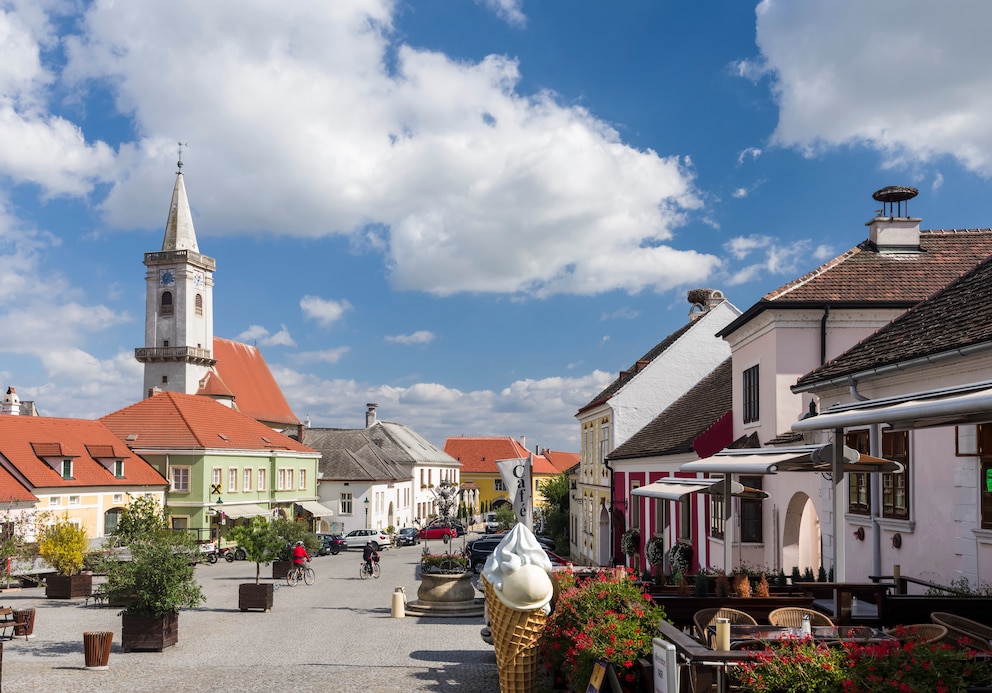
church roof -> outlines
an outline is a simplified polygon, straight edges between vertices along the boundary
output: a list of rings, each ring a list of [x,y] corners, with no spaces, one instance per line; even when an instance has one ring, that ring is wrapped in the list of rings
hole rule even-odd
[[[100,421],[47,417],[0,416],[0,458],[7,460],[28,487],[61,487],[164,485],[168,482],[150,465],[123,445],[113,432]],[[72,479],[66,479],[44,459],[72,459]],[[115,477],[112,463],[104,463],[112,459],[124,460],[125,478]],[[6,482],[0,474],[0,499],[4,499],[17,489]],[[28,496],[18,500],[30,500]]]
[[[180,170],[177,175],[166,225],[162,248],[163,251],[178,250],[191,250],[195,252],[199,252],[188,200],[183,180],[183,175]]]
[[[171,392],[161,392],[103,417],[99,420],[121,440],[125,441],[131,449],[248,450],[280,450],[303,453],[315,453],[313,449],[268,427],[250,416],[232,409],[207,397]]]
[[[228,390],[234,394],[236,410],[254,419],[279,428],[300,424],[299,419],[295,416],[260,352],[256,347],[233,341],[215,337],[213,341],[213,356],[217,362],[214,368]],[[212,394],[201,390],[198,394]]]

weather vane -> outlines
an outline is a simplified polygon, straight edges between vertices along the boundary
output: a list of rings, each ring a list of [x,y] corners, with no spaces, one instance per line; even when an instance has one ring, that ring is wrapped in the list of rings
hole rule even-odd
[[[188,143],[182,142],[178,142],[178,160],[177,165],[180,171],[183,165],[182,160],[182,151],[184,147],[188,147]]]

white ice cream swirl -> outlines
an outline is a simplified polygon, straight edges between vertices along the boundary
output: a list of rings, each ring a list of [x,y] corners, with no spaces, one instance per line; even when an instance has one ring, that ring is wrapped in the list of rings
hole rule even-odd
[[[509,607],[524,610],[538,608],[546,608],[553,594],[553,585],[548,574],[552,566],[547,554],[530,529],[518,523],[503,539],[486,562],[482,575],[495,590],[499,598]]]

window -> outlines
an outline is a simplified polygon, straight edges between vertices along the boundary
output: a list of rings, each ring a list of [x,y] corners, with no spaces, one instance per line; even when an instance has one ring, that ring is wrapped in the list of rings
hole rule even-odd
[[[759,407],[759,366],[756,365],[743,371],[742,396],[742,407],[743,423],[751,423],[759,421],[760,416]]]
[[[119,521],[120,513],[119,509],[114,508],[106,512],[104,516],[104,535],[107,536],[111,535],[116,529]]]
[[[120,479],[124,478],[124,460],[115,460],[114,463],[113,473],[116,478]]]
[[[245,468],[243,471],[243,491],[248,492],[252,490],[253,469],[249,468]]]
[[[80,495],[69,495],[68,502],[70,506],[76,505],[80,505]]]
[[[49,498],[49,505],[52,506],[61,506],[61,497],[59,496],[53,496]]]
[[[266,469],[262,468],[258,468],[257,491],[266,491]]]
[[[641,485],[639,481],[636,481],[631,484],[631,494],[629,495],[630,511],[630,528],[639,529],[641,528],[640,498],[632,493],[636,489]]]
[[[73,479],[72,470],[72,460],[68,459],[64,459],[61,464],[61,475],[63,479]]]
[[[203,316],[203,300],[201,294],[195,294],[195,314],[198,318]]]
[[[187,493],[191,490],[189,484],[190,478],[190,467],[172,467],[172,491],[175,492]]]
[[[237,492],[238,488],[238,468],[228,468],[228,492],[232,493]]]
[[[117,504],[123,503],[123,494],[113,494],[112,499],[112,503]]]
[[[167,291],[162,293],[160,305],[160,313],[163,315],[172,315],[174,311],[173,296],[171,292]]]
[[[763,541],[762,506],[761,499],[740,498],[740,515],[741,541],[745,543],[759,543]],[[740,476],[740,483],[745,486],[759,490],[762,490],[762,476]]]
[[[724,498],[722,494],[710,494],[710,537],[721,539],[724,538],[725,529],[724,506]]]
[[[881,514],[883,518],[908,520],[910,516],[909,497],[910,470],[909,441],[908,431],[883,431],[881,441],[881,454],[883,458],[900,462],[905,468],[901,474],[884,473],[880,475],[882,500]],[[868,473],[853,473],[848,476],[849,505],[848,509],[851,514],[871,515],[871,479]],[[870,451],[869,430],[858,430],[849,432],[845,435],[845,443],[850,447],[866,454]]]
[[[340,514],[345,515],[351,515],[353,512],[353,495],[349,492],[342,492],[340,495]]]
[[[678,502],[679,519],[678,536],[679,540],[685,543],[692,543],[692,503],[688,498],[687,500]]]
[[[277,476],[277,490],[281,491],[286,490],[293,490],[293,470],[290,468],[279,468]]]
[[[502,479],[496,479],[494,482],[494,490],[497,492],[501,492],[505,491],[505,488]]]
[[[299,490],[305,490],[307,485],[307,477],[305,469],[300,469],[299,472],[299,487],[298,485]]]
[[[211,493],[220,493],[221,486],[221,482],[222,468],[218,467],[213,467],[211,474],[211,481],[212,487]]]

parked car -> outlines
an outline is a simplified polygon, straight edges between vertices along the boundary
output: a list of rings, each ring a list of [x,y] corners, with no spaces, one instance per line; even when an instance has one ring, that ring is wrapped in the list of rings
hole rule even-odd
[[[336,555],[342,550],[347,550],[348,546],[340,535],[327,533],[318,533],[316,535],[321,542],[321,546],[317,555],[324,555],[331,554]]]
[[[497,520],[495,512],[490,512],[486,514],[485,525],[485,531],[488,533],[494,533],[498,531],[500,526]]]
[[[466,528],[462,523],[458,522],[452,522],[451,525],[456,531],[458,537],[464,536],[467,532]]]
[[[502,535],[495,535],[469,542],[466,548],[470,561],[470,565],[475,573],[481,573],[489,556],[493,553],[502,539]],[[545,552],[551,562],[553,568],[563,567],[572,563],[569,560],[554,553],[545,547]]]
[[[546,549],[552,551],[556,550],[556,542],[549,537],[538,535],[534,535],[538,542],[540,544]],[[495,539],[499,540],[503,538],[504,534],[484,534],[479,537],[479,539]]]
[[[445,525],[436,524],[430,525],[421,529],[419,535],[421,540],[441,539],[446,543],[451,539],[457,537],[457,531],[454,527]]]
[[[404,527],[399,530],[394,537],[396,546],[412,546],[420,543],[419,530],[413,527]]]
[[[390,536],[381,530],[377,529],[356,529],[346,534],[343,539],[348,548],[363,548],[368,542],[372,542],[374,548],[377,550],[382,547],[387,547],[391,545],[391,541]]]

